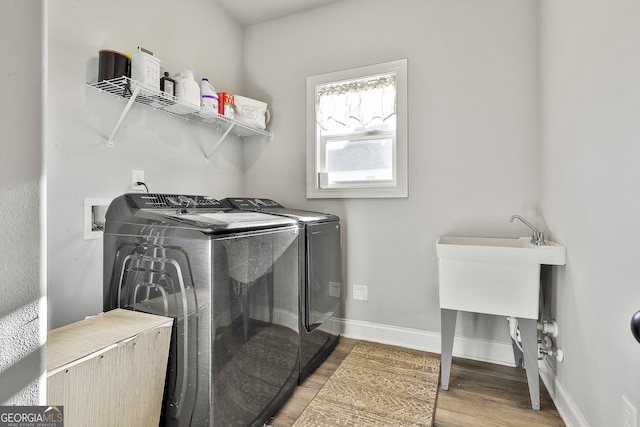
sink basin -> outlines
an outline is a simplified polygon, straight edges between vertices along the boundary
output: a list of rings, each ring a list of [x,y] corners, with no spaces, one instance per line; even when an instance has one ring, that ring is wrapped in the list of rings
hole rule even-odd
[[[507,238],[450,237],[443,236],[438,239],[436,246],[438,259],[440,308],[533,319],[538,319],[539,301],[540,265],[565,265],[565,247],[552,242],[540,247],[530,243],[531,237]]]

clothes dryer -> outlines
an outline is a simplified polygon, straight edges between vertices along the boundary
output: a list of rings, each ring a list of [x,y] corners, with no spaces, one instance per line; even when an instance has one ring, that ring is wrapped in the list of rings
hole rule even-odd
[[[272,214],[296,220],[301,230],[299,255],[300,259],[300,290],[299,294],[300,308],[299,324],[300,332],[300,364],[299,383],[303,382],[328,356],[338,343],[342,327],[338,319],[342,298],[342,267],[340,233],[340,218],[332,214],[287,208],[272,200],[264,198],[239,198],[235,197],[222,199],[221,202],[240,210]]]
[[[212,197],[201,196],[133,193],[120,196],[112,202],[107,212],[104,236],[104,311],[121,308],[174,317],[174,323],[161,420],[163,426],[262,426],[290,395],[297,384],[299,343],[297,287],[300,273],[298,269],[299,227],[295,220],[256,212],[233,212]]]

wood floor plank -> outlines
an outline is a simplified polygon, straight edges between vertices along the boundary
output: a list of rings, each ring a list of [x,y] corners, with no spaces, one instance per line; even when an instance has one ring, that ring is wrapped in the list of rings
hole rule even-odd
[[[436,408],[436,425],[449,426],[440,419],[438,411],[442,409],[468,417],[474,417],[477,421],[476,425],[491,425],[495,424],[512,427],[560,426],[564,426],[555,408],[544,407],[539,411],[532,410],[529,402],[514,402],[506,398],[496,398],[480,394],[450,388],[448,391],[440,391]]]
[[[453,357],[451,372],[450,388],[446,391],[439,390],[436,406],[434,427],[543,427],[565,426],[542,382],[540,383],[541,411],[534,411],[531,406],[526,375],[526,371],[512,367]],[[359,341],[342,337],[337,347],[322,365],[297,389],[289,400],[271,420],[268,425],[272,427],[290,427],[348,354]]]
[[[528,386],[527,382],[518,381],[508,377],[501,377],[493,375],[488,375],[484,372],[475,371],[467,369],[461,369],[453,365],[449,383],[451,388],[463,389],[467,391],[486,394],[492,396],[505,396],[512,400],[517,401],[530,399]],[[543,387],[541,387],[541,397],[543,393]]]
[[[452,363],[459,369],[463,371],[469,371],[476,372],[501,379],[506,378],[525,383],[527,382],[526,375],[522,375],[523,370],[519,370],[514,366],[508,366],[495,364],[462,358],[454,357]]]
[[[480,427],[504,427],[503,425],[487,420],[480,420],[476,417],[458,413],[454,411],[451,411],[437,406],[434,423],[434,427],[467,427],[471,426]]]

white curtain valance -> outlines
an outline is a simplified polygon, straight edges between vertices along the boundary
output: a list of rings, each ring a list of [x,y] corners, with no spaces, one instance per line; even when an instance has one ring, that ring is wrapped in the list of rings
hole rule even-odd
[[[396,78],[395,73],[371,78],[351,80],[323,85],[316,88],[317,96],[317,122],[324,131],[332,127],[332,122],[351,129],[358,128],[365,128],[375,120],[383,122],[389,118],[394,116],[396,112]]]

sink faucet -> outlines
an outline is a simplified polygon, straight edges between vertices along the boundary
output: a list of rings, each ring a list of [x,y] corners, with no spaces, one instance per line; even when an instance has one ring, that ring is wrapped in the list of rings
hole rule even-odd
[[[541,246],[545,244],[544,232],[540,231],[534,226],[520,215],[513,215],[510,219],[510,223],[517,219],[521,221],[530,228],[532,229],[533,233],[531,243],[537,246]]]

